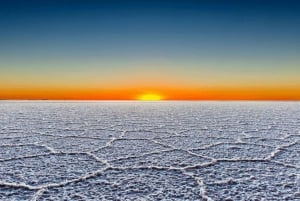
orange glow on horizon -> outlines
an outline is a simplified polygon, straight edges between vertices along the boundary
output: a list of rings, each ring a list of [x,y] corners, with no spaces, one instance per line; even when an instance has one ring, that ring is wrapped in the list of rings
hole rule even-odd
[[[245,87],[237,88],[193,88],[165,88],[156,88],[152,90],[147,90],[134,88],[120,89],[87,89],[83,88],[79,89],[73,88],[67,89],[62,88],[50,89],[52,88],[18,89],[14,88],[8,89],[0,88],[0,99],[24,100],[150,100],[148,101],[155,100],[300,100],[300,91],[297,87],[293,88],[243,88]],[[148,91],[153,91],[151,92],[146,93]]]

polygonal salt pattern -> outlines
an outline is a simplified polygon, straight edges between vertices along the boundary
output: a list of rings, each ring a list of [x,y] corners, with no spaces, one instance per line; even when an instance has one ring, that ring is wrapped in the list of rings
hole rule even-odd
[[[87,152],[92,151],[100,147],[105,146],[108,140],[101,140],[97,139],[80,137],[74,137],[68,137],[60,138],[55,140],[49,141],[45,143],[40,143],[47,146],[53,148],[53,150],[60,152],[69,153],[69,152],[73,153],[78,152]]]
[[[93,178],[70,184],[63,187],[50,189],[42,195],[41,200],[133,200],[131,201],[140,200],[193,200],[198,201],[202,200],[200,194],[200,190],[196,181],[191,177],[183,174],[179,171],[175,170],[162,170],[151,168],[138,168],[136,169],[111,169]]]
[[[283,163],[296,166],[296,167],[300,168],[300,159],[299,161],[300,155],[300,151],[298,150],[284,150],[286,149],[282,150],[277,154],[273,158],[274,161],[282,162]]]
[[[299,153],[300,127],[300,102],[294,102],[127,102],[64,102],[30,101],[18,102],[0,101],[0,200],[300,200],[300,157]]]
[[[119,140],[115,141],[109,146],[103,148],[95,152],[95,155],[102,159],[109,160],[117,159],[120,158],[136,156],[140,156],[146,153],[149,153],[157,151],[165,150],[168,148],[166,147],[155,143],[148,140]]]
[[[32,156],[41,154],[45,154],[49,153],[49,150],[42,146],[32,145],[17,146],[11,145],[13,146],[0,146],[0,161],[17,158],[29,156]]]
[[[31,157],[33,158],[18,159],[7,161],[1,162],[1,171],[0,180],[9,183],[15,183],[20,184],[25,183],[26,185],[35,186],[45,185],[53,183],[59,183],[78,178],[86,174],[97,170],[105,166],[101,163],[96,161],[91,157],[84,154],[48,154],[50,155]]]
[[[127,131],[124,136],[124,138],[129,139],[148,139],[165,138],[171,137],[175,136],[171,134],[166,132],[149,131],[147,130],[141,130],[139,131]]]
[[[262,138],[256,137],[252,137],[250,138],[244,138],[243,137],[242,142],[253,144],[256,144],[268,146],[272,146],[275,147],[287,145],[291,143],[292,142],[286,139],[274,139]]]
[[[227,139],[231,139],[231,140],[235,139],[235,136],[240,132],[239,130],[234,128],[234,126],[226,128],[226,132],[222,132],[224,128],[213,128],[213,125],[211,125],[211,128],[205,126],[197,128],[193,128],[188,130],[181,133],[180,132],[180,136],[191,137],[191,136],[201,138],[208,138]],[[196,122],[195,124],[197,124]]]
[[[85,131],[85,132],[80,135],[80,137],[88,137],[102,139],[110,139],[114,137],[115,138],[119,138],[122,134],[122,132],[120,131],[111,130],[101,129],[96,129],[91,127],[91,130],[89,126],[88,127],[89,129]]]
[[[200,156],[192,155],[184,151],[180,150],[172,150],[168,151],[163,151],[151,154],[146,154],[142,156],[138,157],[131,157],[118,160],[110,161],[110,162],[113,166],[126,167],[134,167],[138,166],[149,167],[153,167],[151,166],[158,167],[173,168],[173,167],[177,168],[190,166],[211,162],[211,160]]]
[[[299,169],[293,168],[270,162],[257,162],[237,161],[239,160],[231,162],[220,162],[214,165],[197,169],[198,168],[191,169],[196,175],[202,177],[205,183],[207,194],[214,200],[257,200],[297,200],[298,192],[300,187],[299,180]]]
[[[208,156],[212,158],[219,159],[263,159],[268,157],[270,153],[275,149],[267,146],[251,144],[243,143],[222,143],[220,144],[214,145],[205,149],[193,150],[193,152],[198,154]]]
[[[171,138],[169,138],[157,139],[158,142],[171,146],[181,149],[185,149],[185,150],[202,148],[212,144],[224,142],[229,142],[233,140],[229,139],[219,138],[214,138],[208,137],[204,138],[197,136],[175,136]]]

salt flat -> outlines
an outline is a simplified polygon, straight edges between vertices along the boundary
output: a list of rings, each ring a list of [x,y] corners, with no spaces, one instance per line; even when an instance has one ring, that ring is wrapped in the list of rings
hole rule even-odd
[[[300,200],[300,102],[60,102],[24,101],[20,102],[2,101],[0,105],[0,200],[229,200]]]

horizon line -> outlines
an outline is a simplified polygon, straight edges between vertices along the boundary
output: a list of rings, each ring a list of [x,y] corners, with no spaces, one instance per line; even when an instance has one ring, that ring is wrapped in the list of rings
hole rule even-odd
[[[173,99],[153,100],[148,100],[128,99],[0,99],[0,101],[49,101],[67,101],[74,102],[78,101],[93,102],[93,101],[100,102],[132,102],[181,102],[207,102],[212,101],[229,102],[233,101],[244,102],[252,102],[250,101],[257,102],[299,102],[300,100],[300,99]]]

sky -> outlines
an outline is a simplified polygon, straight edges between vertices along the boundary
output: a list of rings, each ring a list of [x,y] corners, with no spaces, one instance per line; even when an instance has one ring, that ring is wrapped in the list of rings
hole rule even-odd
[[[235,1],[215,0],[108,0],[0,0],[0,99],[43,99],[108,100],[135,100],[144,95],[153,94],[167,100],[300,100],[300,1],[252,0]]]

